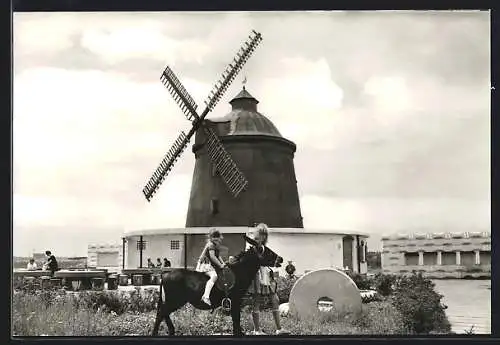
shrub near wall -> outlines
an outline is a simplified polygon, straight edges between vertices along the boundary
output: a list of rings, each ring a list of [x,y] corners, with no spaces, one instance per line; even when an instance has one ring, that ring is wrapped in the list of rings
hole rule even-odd
[[[396,287],[392,297],[391,302],[402,316],[405,326],[411,333],[418,334],[441,333],[449,333],[452,328],[445,313],[446,306],[441,303],[442,295],[438,294],[434,288],[435,284],[429,279],[424,277],[421,272],[411,274],[413,275],[400,277],[396,283]]]
[[[352,272],[348,272],[347,274],[353,281],[359,290],[369,290],[373,288],[374,288],[374,281],[365,275],[360,274]]]
[[[387,274],[383,274],[379,273],[373,278],[374,282],[375,288],[380,295],[384,296],[388,296],[392,294],[393,292],[393,287],[397,280],[397,278],[395,275]]]
[[[380,273],[373,277],[369,277],[355,273],[348,274],[360,290],[370,289],[374,289],[392,305],[400,316],[403,323],[403,328],[412,334],[445,333],[449,333],[452,329],[445,313],[446,306],[441,303],[442,296],[435,291],[434,284],[429,278],[425,278],[421,272],[414,272],[409,276],[398,276]]]
[[[279,300],[280,303],[287,303],[289,300],[290,293],[292,288],[296,281],[297,281],[298,277],[294,276],[290,277],[287,276],[285,277],[280,276],[276,278],[277,288],[277,293]]]

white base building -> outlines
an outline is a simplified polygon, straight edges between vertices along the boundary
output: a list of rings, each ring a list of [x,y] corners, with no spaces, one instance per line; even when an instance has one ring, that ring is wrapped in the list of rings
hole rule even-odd
[[[281,276],[285,274],[284,269],[288,261],[292,261],[297,270],[297,274],[324,268],[334,268],[341,269],[346,267],[355,272],[366,273],[367,269],[366,256],[368,235],[363,233],[348,231],[311,230],[295,228],[274,228],[270,230],[269,247],[284,259],[284,265],[278,270]],[[173,267],[179,267],[194,268],[204,245],[209,228],[201,227],[194,228],[178,228],[135,230],[126,231],[123,242],[124,269],[146,268],[148,257],[155,263],[158,257],[163,262],[164,257],[170,261]],[[245,242],[242,235],[251,232],[254,228],[244,227],[217,227],[224,235],[223,245],[228,249],[221,254],[226,259],[231,255],[235,255],[245,249]]]

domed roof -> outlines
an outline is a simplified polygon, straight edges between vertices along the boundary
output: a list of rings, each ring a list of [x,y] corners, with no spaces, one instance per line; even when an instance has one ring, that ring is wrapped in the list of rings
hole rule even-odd
[[[212,122],[230,122],[230,127],[229,132],[225,135],[265,135],[278,137],[282,137],[275,125],[265,116],[257,111],[258,100],[256,99],[243,87],[243,90],[229,102],[232,106],[232,111],[222,118],[214,119],[209,120]]]

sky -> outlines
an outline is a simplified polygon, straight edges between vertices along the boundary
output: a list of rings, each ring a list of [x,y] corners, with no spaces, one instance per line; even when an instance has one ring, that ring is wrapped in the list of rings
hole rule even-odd
[[[259,100],[259,111],[272,120],[283,136],[296,143],[295,167],[305,228],[356,230],[371,234],[371,248],[377,247],[381,234],[399,232],[490,231],[490,12],[301,12],[109,13],[14,13],[13,25],[14,80],[13,94],[13,255],[28,255],[50,249],[59,256],[86,255],[88,243],[118,243],[125,229],[184,227],[194,163],[192,151],[187,149],[150,204],[141,193],[144,185],[181,130],[189,131],[189,123],[158,78],[165,67],[170,66],[201,108],[211,88],[253,28],[262,33],[263,41],[209,117],[220,117],[231,111],[228,101],[241,90],[243,77],[247,75],[246,89]]]

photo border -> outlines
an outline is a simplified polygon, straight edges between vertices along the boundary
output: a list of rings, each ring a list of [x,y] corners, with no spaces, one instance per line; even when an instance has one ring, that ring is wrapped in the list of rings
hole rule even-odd
[[[499,23],[493,1],[483,1],[453,2],[449,1],[415,2],[413,6],[408,1],[404,4],[385,1],[372,2],[368,1],[318,1],[310,0],[306,2],[286,1],[277,2],[257,0],[237,3],[233,1],[219,1],[215,0],[163,2],[132,0],[13,0],[7,10],[7,16],[0,22],[8,27],[1,33],[7,33],[9,48],[2,50],[8,63],[1,64],[8,69],[4,72],[10,91],[10,98],[2,103],[9,107],[2,117],[2,127],[8,132],[4,137],[8,142],[1,147],[8,149],[8,160],[10,164],[7,194],[10,206],[7,217],[3,217],[8,223],[8,241],[2,241],[10,247],[4,251],[5,255],[3,262],[11,265],[7,268],[11,282],[13,254],[12,250],[13,228],[12,208],[13,204],[12,183],[12,97],[13,87],[12,18],[13,12],[38,12],[69,11],[73,12],[92,11],[243,11],[328,10],[389,10],[394,9],[409,10],[492,9],[491,14],[491,114],[498,114],[498,101],[496,82],[498,75],[498,60]],[[491,303],[492,335],[454,336],[433,335],[421,337],[377,336],[311,336],[263,337],[247,336],[243,338],[221,337],[192,337],[188,336],[174,337],[91,337],[86,338],[74,337],[11,337],[12,308],[11,285],[7,292],[8,298],[2,300],[7,301],[9,312],[6,331],[1,334],[9,334],[9,342],[20,342],[24,344],[59,343],[86,343],[103,344],[112,342],[153,344],[167,341],[171,344],[184,343],[199,343],[210,344],[222,341],[271,343],[282,342],[309,342],[364,343],[381,344],[398,341],[410,344],[425,341],[434,340],[444,343],[468,342],[472,344],[488,342],[498,342],[500,335],[500,291],[499,272],[500,254],[499,249],[500,235],[491,230],[492,250],[491,289],[492,298]],[[495,116],[491,116],[491,198],[495,201],[495,194],[499,191],[497,163],[494,153],[498,135],[498,123]],[[491,229],[498,223],[498,214],[493,207],[491,214]]]

